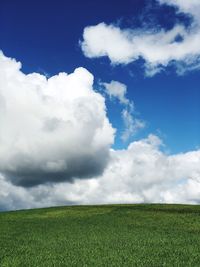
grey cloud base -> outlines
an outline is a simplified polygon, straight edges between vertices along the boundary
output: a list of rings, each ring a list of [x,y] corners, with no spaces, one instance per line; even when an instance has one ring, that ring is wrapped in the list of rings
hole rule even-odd
[[[127,149],[121,150],[110,150],[110,159],[107,166],[99,177],[92,177],[89,179],[80,179],[76,178],[73,183],[66,182],[46,184],[41,184],[34,187],[22,187],[16,186],[9,182],[5,176],[0,175],[0,209],[7,210],[14,209],[40,207],[74,204],[127,203],[179,203],[200,204],[200,150],[174,155],[167,155],[161,151],[162,141],[156,136],[150,135],[145,139],[131,143]]]
[[[64,181],[73,182],[74,178],[79,178],[83,179],[93,177],[102,174],[109,160],[110,147],[113,142],[115,131],[109,122],[106,114],[105,99],[93,90],[93,75],[83,68],[78,68],[71,74],[61,73],[48,79],[44,76],[36,73],[26,75],[20,71],[21,64],[13,59],[8,58],[0,53],[0,107],[1,111],[0,116],[0,172],[11,182],[15,185],[29,187],[41,184]]]
[[[84,179],[93,177],[98,176],[102,174],[109,160],[109,155],[108,150],[105,150],[104,153],[99,153],[95,155],[81,155],[79,159],[78,156],[73,160],[66,162],[64,167],[59,171],[55,169],[50,171],[45,169],[38,166],[30,165],[32,166],[27,165],[17,166],[17,170],[2,170],[3,175],[4,174],[8,181],[12,182],[14,185],[26,187],[30,187],[45,183],[54,183],[66,181],[70,182],[74,182],[74,179],[77,178]]]

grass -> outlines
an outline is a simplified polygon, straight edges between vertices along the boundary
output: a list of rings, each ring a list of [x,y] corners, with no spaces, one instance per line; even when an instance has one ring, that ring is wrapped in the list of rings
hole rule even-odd
[[[192,266],[190,267],[200,266],[200,206],[174,205],[166,205],[151,204],[147,205],[116,205],[94,206],[80,206],[62,207],[30,210],[0,213],[0,267],[26,267],[33,266],[37,267],[84,266],[106,266],[110,267],[115,266],[146,266],[150,267],[165,266]]]

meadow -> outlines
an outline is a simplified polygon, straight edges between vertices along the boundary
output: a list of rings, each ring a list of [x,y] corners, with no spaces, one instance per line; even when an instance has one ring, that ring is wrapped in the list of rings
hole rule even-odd
[[[92,266],[96,267],[101,266],[115,267],[120,266],[146,266],[150,267],[163,266],[200,266],[200,206],[180,205],[171,205],[146,204],[142,205],[113,205],[91,206],[73,206],[5,212],[0,212],[0,267],[27,267],[32,266],[36,267],[85,266]]]

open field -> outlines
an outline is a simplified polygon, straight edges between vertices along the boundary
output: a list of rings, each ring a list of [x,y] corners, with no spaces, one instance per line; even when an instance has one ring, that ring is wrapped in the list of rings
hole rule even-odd
[[[200,206],[174,205],[161,205],[116,205],[94,206],[73,206],[0,213],[0,266],[3,267],[23,267],[33,266],[37,267],[82,266],[139,266],[193,266],[191,267],[200,266]]]

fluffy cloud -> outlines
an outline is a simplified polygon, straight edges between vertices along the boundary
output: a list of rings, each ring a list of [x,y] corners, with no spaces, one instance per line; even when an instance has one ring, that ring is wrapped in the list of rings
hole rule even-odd
[[[192,151],[175,155],[168,155],[162,151],[162,141],[156,135],[150,135],[145,139],[133,142],[126,149],[114,150],[110,148],[114,137],[114,131],[107,118],[106,114],[105,99],[93,90],[93,77],[86,69],[78,68],[71,74],[61,73],[48,79],[44,76],[34,73],[26,75],[20,71],[21,64],[1,54],[0,59],[0,175],[0,210],[5,210],[73,204],[155,202],[172,203],[200,203],[200,150]],[[125,109],[131,103],[126,96],[126,88],[121,90],[110,90],[114,96],[124,100]],[[124,117],[132,123],[129,115],[124,112]]]
[[[190,1],[186,1],[178,0],[174,1],[168,0],[159,0],[160,4],[165,4],[177,6],[177,11],[181,11],[191,15],[194,21],[190,28],[186,28],[182,25],[176,25],[170,30],[154,29],[150,30],[140,29],[142,30],[126,29],[121,29],[117,26],[110,24],[110,25],[103,23],[93,26],[89,26],[84,29],[83,36],[83,41],[81,44],[82,50],[86,57],[92,58],[106,56],[109,58],[112,64],[127,64],[141,58],[145,59],[146,74],[151,76],[158,72],[163,68],[170,64],[175,64],[174,60],[181,71],[177,71],[180,73],[184,70],[199,68],[200,58],[200,14],[200,2],[196,0]]]
[[[110,202],[160,202],[200,202],[200,194],[194,197],[192,190],[188,193],[187,184],[196,184],[197,187],[195,191],[200,193],[200,150],[176,155],[167,155],[161,151],[162,141],[157,136],[149,135],[149,137],[145,139],[131,143],[127,149],[112,152],[112,160],[108,167],[104,173],[103,178],[99,182],[103,188],[102,192],[107,192],[107,201]],[[179,191],[182,191],[182,197],[177,196]],[[112,191],[108,188],[112,187]]]
[[[50,182],[65,181],[72,181],[74,177],[82,178],[86,178],[99,175],[103,172],[109,158],[109,150],[114,138],[114,130],[107,119],[104,98],[93,90],[93,75],[83,68],[78,68],[71,74],[61,73],[48,79],[44,76],[36,73],[26,75],[20,71],[21,64],[13,59],[7,58],[1,52],[0,57],[0,126],[0,172],[14,184],[18,185],[29,186]]]
[[[168,155],[161,151],[162,142],[156,135],[149,135],[148,138],[131,143],[127,149],[121,150],[111,150],[111,156],[108,164],[104,172],[99,178],[95,177],[88,179],[76,179],[74,183],[58,183],[50,185],[46,184],[31,188],[23,188],[12,185],[4,176],[0,177],[0,189],[1,209],[10,209],[49,206],[65,204],[117,203],[134,203],[149,202],[172,203],[200,203],[200,150],[174,155]]]
[[[112,63],[118,64],[123,63],[128,63],[132,61],[134,56],[134,48],[129,40],[129,34],[130,34],[128,30],[124,31],[120,30],[121,29],[112,25],[108,25],[104,23],[99,24],[94,26],[90,26],[85,28],[83,34],[83,41],[81,45],[82,49],[86,57],[92,58],[95,57],[108,56]]]

